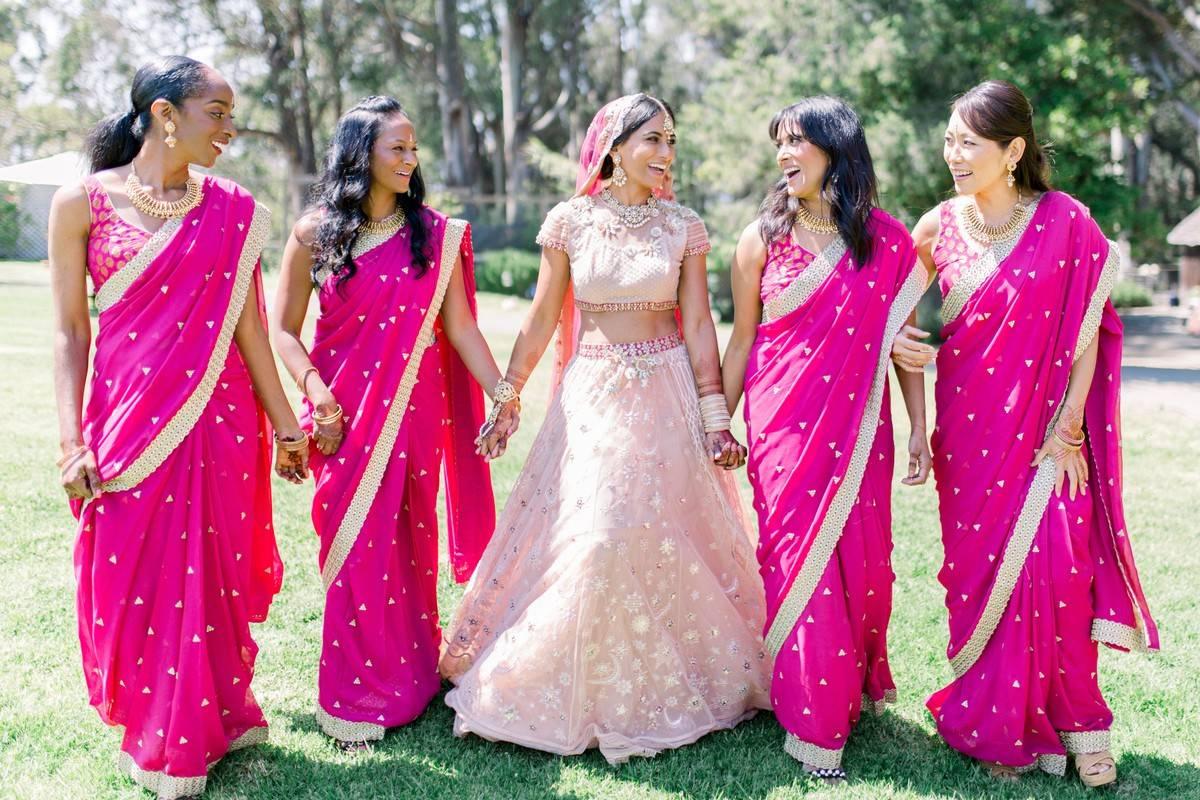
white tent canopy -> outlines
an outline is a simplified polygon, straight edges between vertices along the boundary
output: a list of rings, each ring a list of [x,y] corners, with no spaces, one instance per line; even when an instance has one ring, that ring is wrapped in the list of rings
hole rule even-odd
[[[28,161],[0,168],[0,183],[8,182],[32,185],[51,186],[59,186],[76,183],[89,173],[83,154],[77,151],[65,151],[49,157]]]

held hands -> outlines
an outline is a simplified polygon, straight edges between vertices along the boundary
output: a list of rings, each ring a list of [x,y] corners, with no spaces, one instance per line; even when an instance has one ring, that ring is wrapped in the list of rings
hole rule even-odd
[[[501,456],[505,452],[509,438],[518,431],[520,420],[520,403],[518,398],[499,405],[494,412],[496,416],[494,422],[490,419],[481,427],[479,435],[475,441],[477,448],[475,452],[489,462]]]
[[[748,450],[736,440],[728,430],[709,432],[705,434],[706,443],[714,464],[728,470],[739,468],[745,464]]]
[[[914,429],[911,434],[908,445],[908,454],[909,458],[907,475],[901,480],[902,484],[910,486],[916,486],[925,484],[930,473],[932,461],[931,453],[924,429]]]
[[[95,457],[90,448],[81,445],[63,456],[57,463],[61,470],[60,483],[69,498],[87,500],[101,495],[101,483]]]
[[[923,371],[924,367],[933,361],[935,356],[935,351],[933,347],[917,340],[929,337],[929,333],[911,325],[905,325],[896,336],[893,343],[892,358],[899,368],[905,371],[913,373],[919,373]]]
[[[275,435],[275,470],[278,475],[292,483],[299,484],[308,476],[309,440],[307,434],[298,427],[284,435],[277,431]]]

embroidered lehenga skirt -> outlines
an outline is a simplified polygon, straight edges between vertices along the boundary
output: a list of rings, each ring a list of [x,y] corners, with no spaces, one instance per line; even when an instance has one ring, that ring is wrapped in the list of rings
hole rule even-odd
[[[596,747],[613,763],[687,744],[712,731],[732,727],[768,705],[769,667],[761,639],[765,606],[748,527],[731,473],[714,466],[706,450],[689,354],[678,337],[624,345],[583,345],[563,376],[563,382],[448,633],[441,669],[456,683],[446,702],[457,711],[455,731],[566,755]]]

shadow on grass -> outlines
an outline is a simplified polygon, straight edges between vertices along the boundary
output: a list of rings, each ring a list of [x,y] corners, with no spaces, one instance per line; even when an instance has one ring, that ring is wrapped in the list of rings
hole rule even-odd
[[[844,761],[851,778],[843,787],[830,788],[803,775],[799,764],[782,751],[783,733],[769,712],[728,731],[711,734],[691,746],[613,767],[596,750],[565,758],[470,736],[462,740],[451,735],[453,716],[439,694],[424,715],[410,725],[392,730],[367,753],[342,754],[319,732],[311,713],[282,714],[280,741],[234,754],[214,770],[207,797],[366,798],[414,798],[427,799],[632,797],[646,788],[689,798],[721,797],[730,800],[762,800],[768,797],[881,797],[903,792],[929,798],[1048,798],[1096,798],[1069,772],[1066,779],[1033,772],[1011,784],[996,781],[971,760],[949,749],[932,730],[891,711],[880,717],[865,715],[848,744]],[[1127,752],[1119,754],[1120,783],[1102,796],[1143,798],[1200,797],[1200,768]]]

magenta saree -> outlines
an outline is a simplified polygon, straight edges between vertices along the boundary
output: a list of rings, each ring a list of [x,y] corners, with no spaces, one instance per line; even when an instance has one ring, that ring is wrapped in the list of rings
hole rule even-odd
[[[437,613],[438,527],[436,504],[441,468],[446,477],[450,558],[456,580],[469,579],[494,527],[494,505],[487,464],[474,453],[473,440],[483,419],[482,393],[449,343],[438,343],[438,318],[456,261],[460,257],[469,301],[474,310],[473,256],[467,224],[426,209],[432,263],[423,275],[413,265],[407,228],[386,238],[362,237],[354,251],[356,274],[343,284],[326,277],[319,292],[321,310],[311,351],[312,361],[345,411],[345,438],[334,455],[327,457],[313,450],[312,464],[316,482],[312,521],[321,540],[320,563],[326,595],[317,716],[322,731],[342,741],[381,739],[386,728],[406,724],[419,716],[440,688],[438,661],[441,636]],[[311,426],[311,405],[301,421]]]
[[[103,488],[100,498],[73,506],[80,522],[76,551],[78,627],[90,700],[106,723],[125,727],[118,766],[135,780],[164,798],[197,794],[204,789],[208,767],[231,749],[266,740],[267,725],[250,689],[257,649],[248,624],[263,620],[283,575],[271,525],[269,429],[232,335],[252,284],[259,284],[258,259],[268,233],[269,213],[236,184],[211,177],[204,179],[202,204],[182,219],[170,221],[144,241],[133,257],[96,288],[99,323],[90,394],[84,416],[84,438],[96,455]],[[94,278],[104,273],[102,266],[88,261]]]
[[[886,655],[886,630],[891,610],[891,564],[890,490],[893,474],[893,445],[887,381],[891,342],[924,292],[926,278],[905,227],[879,210],[871,220],[875,248],[869,264],[857,269],[842,239],[836,239],[787,285],[764,301],[764,316],[747,365],[745,414],[750,452],[749,472],[760,531],[758,554],[767,597],[767,644],[775,658],[771,694],[775,715],[786,731],[785,751],[810,767],[839,768],[842,750],[864,700],[879,705],[896,697]],[[777,261],[792,257],[773,242],[765,270],[784,269]]]
[[[1119,257],[1082,205],[1064,193],[1049,192],[1040,199],[1027,227],[1014,241],[982,250],[967,246],[954,201],[943,204],[940,239],[934,251],[944,298],[944,343],[937,357],[937,423],[932,439],[945,557],[939,577],[947,591],[950,631],[948,655],[955,679],[927,702],[941,734],[952,747],[983,761],[1064,774],[1067,754],[1107,750],[1111,715],[1097,684],[1097,641],[1126,651],[1158,647],[1158,636],[1138,579],[1122,505],[1119,405],[1121,324],[1108,298],[1116,278]],[[1091,476],[1075,500],[1054,492],[1055,464],[1048,458],[1036,469],[1029,465],[1058,417],[1073,364],[1098,337],[1098,362],[1085,407],[1085,449]]]

